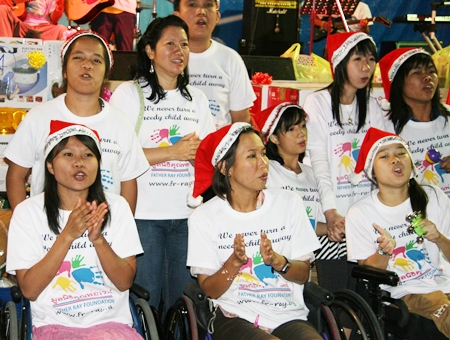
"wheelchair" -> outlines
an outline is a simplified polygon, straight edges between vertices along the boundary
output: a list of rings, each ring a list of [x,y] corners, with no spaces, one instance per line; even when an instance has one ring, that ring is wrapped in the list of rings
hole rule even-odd
[[[312,282],[307,282],[304,286],[304,298],[306,305],[310,311],[308,319],[315,327],[324,339],[331,340],[347,340],[341,319],[344,314],[353,325],[350,339],[379,340],[384,340],[378,320],[367,302],[353,291],[341,291],[334,294],[324,289]],[[167,340],[205,340],[213,339],[211,335],[214,331],[215,310],[212,301],[208,298],[195,281],[189,281],[184,288],[184,293],[169,310],[164,322],[165,335]]]
[[[11,301],[7,302],[4,309],[0,313],[0,340],[32,340],[32,321],[30,304],[29,300],[23,298],[22,294],[18,285],[11,288]],[[133,320],[133,326],[140,335],[146,340],[157,340],[164,339],[163,329],[156,310],[148,304],[149,297],[149,292],[137,284],[133,284],[130,290],[129,306]],[[19,305],[19,310],[16,309]]]
[[[410,313],[406,304],[403,300],[392,298],[388,292],[380,288],[380,284],[384,284],[392,286],[397,286],[399,278],[395,272],[389,271],[368,266],[356,266],[352,272],[352,276],[357,278],[357,293],[367,301],[376,315],[386,339],[391,340],[419,340],[428,339],[439,340],[447,339],[437,328],[433,321],[418,315],[414,313]]]

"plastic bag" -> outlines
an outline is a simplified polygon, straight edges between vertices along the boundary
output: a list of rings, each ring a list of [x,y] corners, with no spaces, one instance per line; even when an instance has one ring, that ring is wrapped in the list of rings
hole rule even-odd
[[[300,54],[300,47],[301,47],[299,43],[295,43],[285,52],[280,56],[286,58],[291,58],[293,62],[296,80],[299,82],[306,82],[331,83],[333,80],[330,65],[328,61],[318,56],[313,53],[310,55],[304,55]]]
[[[439,88],[450,88],[450,45],[433,54],[432,57],[437,69],[437,71],[439,78]]]

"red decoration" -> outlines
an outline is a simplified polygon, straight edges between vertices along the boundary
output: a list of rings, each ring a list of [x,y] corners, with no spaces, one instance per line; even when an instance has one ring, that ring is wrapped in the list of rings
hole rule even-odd
[[[256,72],[252,77],[252,82],[253,84],[264,85],[270,85],[272,82],[272,75],[271,77],[268,73]]]

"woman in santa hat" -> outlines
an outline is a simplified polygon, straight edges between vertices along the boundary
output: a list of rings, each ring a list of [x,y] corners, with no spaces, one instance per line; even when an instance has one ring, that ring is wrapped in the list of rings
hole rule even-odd
[[[200,143],[195,160],[195,180],[190,205],[201,203],[200,195],[211,185],[217,196],[195,209],[189,218],[189,240],[187,265],[191,267],[191,273],[197,277],[199,285],[218,307],[214,327],[214,339],[322,339],[313,326],[307,322],[308,311],[303,300],[303,285],[309,278],[310,263],[319,244],[305,212],[301,198],[297,194],[284,190],[265,190],[268,173],[268,160],[262,139],[248,123],[233,123],[210,134]]]
[[[375,44],[370,36],[361,32],[348,32],[330,35],[327,42],[328,56],[333,73],[334,81],[326,88],[308,95],[303,108],[308,115],[307,127],[310,138],[307,147],[310,154],[311,164],[317,179],[320,197],[327,224],[329,242],[321,247],[328,264],[322,272],[324,286],[329,290],[334,291],[345,288],[353,289],[350,272],[353,266],[346,261],[345,228],[344,218],[350,206],[370,192],[371,183],[367,180],[355,186],[349,180],[349,175],[353,170],[357,160],[361,142],[369,126],[383,128],[383,113],[376,100],[370,96],[371,84],[377,60],[377,52]]]
[[[384,286],[393,298],[400,298],[406,302],[409,310],[434,321],[437,327],[446,337],[450,338],[450,281],[449,272],[441,268],[442,262],[450,258],[450,223],[450,202],[445,194],[436,186],[421,186],[416,180],[418,171],[413,161],[411,151],[405,140],[394,134],[373,128],[369,128],[361,147],[354,178],[358,181],[365,177],[374,183],[377,188],[350,208],[346,216],[346,234],[349,260],[354,260],[361,264],[397,272],[400,283],[394,287]],[[414,212],[420,218],[414,220],[420,230],[413,232],[408,229],[409,215]]]
[[[441,103],[439,88],[439,81],[436,67],[430,54],[423,49],[413,48],[401,48],[393,51],[382,58],[379,63],[386,100],[382,102],[383,108],[389,110],[388,119],[386,123],[386,130],[394,132],[407,140],[411,147],[413,158],[419,169],[418,182],[426,184],[433,184],[439,186],[450,198],[450,126],[449,122],[450,112],[450,107]]]
[[[132,319],[129,307],[129,293],[136,271],[135,256],[143,251],[130,206],[124,198],[114,193],[106,193],[102,186],[100,137],[97,132],[83,125],[52,120],[50,124],[50,133],[46,139],[44,155],[46,165],[44,191],[18,204],[13,214],[9,229],[7,271],[16,276],[23,295],[30,300],[34,340],[47,339],[142,339],[132,327]]]

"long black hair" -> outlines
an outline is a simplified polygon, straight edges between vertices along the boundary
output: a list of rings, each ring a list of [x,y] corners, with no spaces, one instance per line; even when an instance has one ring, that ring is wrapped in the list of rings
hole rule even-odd
[[[212,187],[214,192],[218,197],[222,199],[226,199],[231,205],[232,203],[231,192],[232,190],[229,178],[229,172],[231,167],[235,164],[236,158],[236,153],[242,134],[256,134],[261,140],[264,143],[262,135],[252,127],[250,126],[243,130],[220,161],[218,163],[215,167],[212,182]],[[221,170],[224,165],[224,174]]]
[[[155,50],[165,28],[173,26],[182,28],[189,39],[189,30],[187,25],[180,17],[173,15],[169,15],[163,18],[157,18],[150,23],[137,45],[137,57],[136,62],[131,68],[131,75],[135,80],[142,79],[147,80],[143,87],[150,86],[152,90],[150,95],[147,99],[155,103],[155,104],[166,97],[166,92],[159,83],[156,72],[149,73],[152,62],[148,56],[146,50],[146,46],[149,45],[152,50]],[[190,101],[193,100],[187,88],[189,82],[188,67],[186,67],[183,74],[178,75],[177,82],[177,87],[184,98]]]
[[[333,83],[330,84],[328,88],[331,94],[332,112],[333,117],[341,128],[343,128],[340,112],[341,97],[344,93],[344,85],[349,81],[347,69],[347,65],[352,55],[358,53],[366,56],[371,53],[374,57],[376,62],[378,62],[378,55],[376,47],[370,39],[364,39],[351,49],[342,61],[336,66]],[[368,84],[368,85],[362,89],[358,89],[356,93],[356,97],[358,109],[358,124],[357,131],[359,131],[366,123],[368,101],[372,86],[373,72]]]
[[[389,118],[393,123],[396,134],[400,134],[404,127],[410,119],[412,112],[411,107],[404,101],[403,91],[406,78],[412,69],[419,67],[427,67],[431,65],[436,68],[434,61],[430,55],[423,53],[417,53],[406,60],[398,70],[391,84],[390,99],[391,108],[389,114]],[[432,105],[432,112],[436,109],[444,116],[447,124],[450,113],[441,102],[439,89],[437,89],[431,101]]]
[[[292,106],[285,109],[280,118],[274,130],[273,135],[278,137],[282,134],[285,134],[292,126],[297,125],[301,123],[306,120],[306,114],[304,110],[300,107],[296,106]],[[284,161],[279,152],[277,144],[273,143],[269,138],[266,144],[266,152],[267,156],[270,160],[274,160],[278,162],[282,165],[284,165]],[[303,162],[302,161],[305,155],[303,153],[299,155],[299,162]]]
[[[47,167],[45,167],[44,192],[44,205],[50,230],[55,234],[59,235],[61,230],[59,209],[61,208],[61,202],[57,188],[57,182],[55,176],[50,173]],[[101,153],[93,139],[84,135],[75,135],[75,137],[91,150],[98,161],[99,164],[95,181],[89,188],[87,201],[91,202],[95,201],[99,204],[106,202],[106,199],[102,185],[100,169],[101,157]],[[51,164],[60,151],[64,149],[70,137],[68,137],[61,140],[53,149],[46,158],[46,162]],[[108,210],[104,218],[102,229],[103,230],[110,220],[110,212]]]

